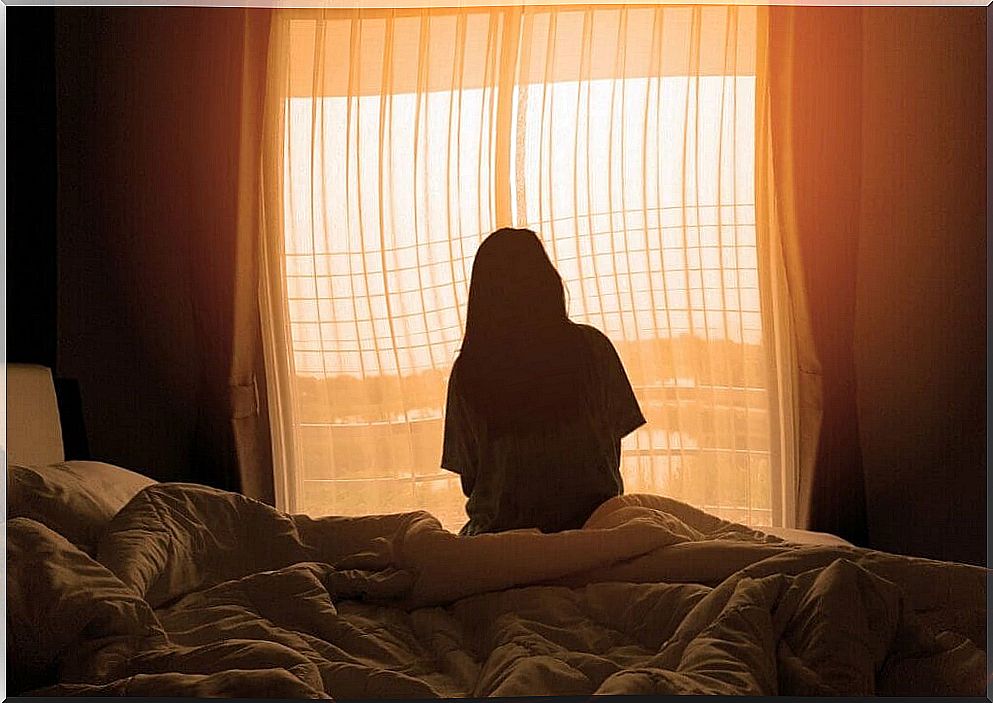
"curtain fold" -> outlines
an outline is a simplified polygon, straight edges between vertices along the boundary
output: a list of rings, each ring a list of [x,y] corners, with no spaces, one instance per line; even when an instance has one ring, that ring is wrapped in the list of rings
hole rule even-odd
[[[262,154],[268,49],[272,13],[268,10],[240,10],[243,15],[240,109],[241,114],[238,144],[236,240],[234,263],[233,339],[230,363],[230,416],[241,490],[244,494],[271,504],[275,504],[272,453],[268,413],[268,401],[260,310],[261,296],[259,266],[259,249],[263,224]]]
[[[139,470],[163,481],[194,481],[272,501],[272,474],[258,329],[258,280],[255,272],[261,115],[269,10],[181,8],[61,8],[56,11],[59,108],[59,373],[79,379],[89,441],[94,457]]]
[[[759,218],[777,228],[782,251],[769,252],[780,260],[784,278],[778,285],[782,293],[772,299],[785,302],[786,309],[778,316],[792,341],[792,362],[780,363],[780,393],[792,393],[796,400],[796,413],[782,418],[795,435],[797,478],[795,508],[799,527],[838,534],[860,545],[866,542],[865,491],[858,431],[853,344],[861,163],[861,10],[848,8],[807,8],[769,7],[768,11],[768,44],[764,47],[766,70],[764,112],[760,118],[760,137],[769,143],[758,152],[770,160],[759,171],[759,178],[766,178],[768,217]]]
[[[196,28],[191,60],[197,69],[191,82],[194,111],[190,128],[194,218],[199,221],[201,236],[192,238],[188,250],[193,262],[194,311],[201,364],[196,432],[195,471],[215,474],[210,483],[274,504],[273,476],[267,414],[267,397],[260,328],[258,254],[260,235],[261,148],[270,10],[233,9],[224,11],[196,10],[189,26]]]
[[[456,530],[464,519],[458,479],[438,468],[445,380],[460,343],[471,258],[482,237],[505,223],[538,230],[567,285],[573,319],[597,326],[614,339],[650,424],[624,441],[622,466],[628,491],[671,494],[729,518],[754,524],[793,523],[783,495],[793,495],[791,435],[781,441],[775,420],[792,397],[775,391],[767,368],[783,361],[767,325],[769,273],[759,259],[773,249],[756,229],[755,124],[759,14],[755,7],[567,6],[360,10],[276,11],[270,35],[263,154],[262,309],[277,502],[289,510],[351,514],[427,508]]]
[[[285,307],[287,294],[284,240],[281,236],[284,218],[284,177],[283,166],[286,107],[285,96],[292,93],[289,71],[290,55],[281,49],[289,40],[289,26],[277,13],[271,18],[265,77],[265,95],[263,107],[260,184],[260,225],[258,246],[260,326],[267,392],[268,419],[270,430],[273,489],[276,507],[291,513],[300,512],[297,497],[296,444],[292,429],[294,425],[293,403],[289,393],[292,381],[291,356],[280,351],[291,347],[291,339]]]

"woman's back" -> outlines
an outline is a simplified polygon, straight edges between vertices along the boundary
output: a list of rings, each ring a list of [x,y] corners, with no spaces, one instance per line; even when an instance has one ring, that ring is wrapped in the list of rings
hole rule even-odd
[[[619,469],[621,438],[645,422],[617,353],[608,339],[594,328],[565,321],[516,332],[514,337],[485,351],[464,354],[455,362],[449,382],[442,467],[460,474],[470,520],[463,535],[533,527],[549,532],[580,527],[601,502],[624,491]]]

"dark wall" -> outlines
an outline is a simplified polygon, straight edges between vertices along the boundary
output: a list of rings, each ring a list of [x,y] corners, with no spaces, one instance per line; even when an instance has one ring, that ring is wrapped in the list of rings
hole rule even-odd
[[[56,10],[58,118],[59,206],[58,373],[79,379],[92,457],[136,470],[159,480],[193,480],[193,439],[196,417],[199,356],[195,342],[189,267],[185,256],[190,228],[187,219],[191,182],[188,142],[193,120],[187,115],[193,107],[187,89],[192,66],[188,32],[173,20],[174,9],[60,8]]]
[[[244,27],[248,11],[237,8],[59,8],[56,12],[59,198],[58,245],[58,370],[64,375],[79,379],[93,458],[136,469],[160,480],[194,481],[234,490],[240,487],[231,432],[229,375],[232,350]]]
[[[869,533],[873,546],[890,551],[982,564],[986,558],[986,290],[987,210],[986,133],[986,8],[870,8],[864,10],[862,188],[855,346],[858,410],[868,498]]]
[[[57,333],[56,310],[56,111],[54,45],[54,8],[11,7],[7,11],[6,82],[7,126],[6,162],[7,172],[7,289],[7,360],[13,362],[37,363],[55,367]]]

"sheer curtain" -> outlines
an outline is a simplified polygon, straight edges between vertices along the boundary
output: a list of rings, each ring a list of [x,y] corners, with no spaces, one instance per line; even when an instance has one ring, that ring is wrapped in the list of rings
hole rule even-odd
[[[781,372],[790,355],[787,305],[774,299],[783,288],[782,255],[769,222],[756,220],[757,154],[757,68],[762,39],[761,8],[726,6],[546,6],[403,10],[286,10],[273,13],[263,167],[265,223],[262,252],[262,296],[278,504],[285,509],[316,514],[360,514],[426,509],[455,530],[466,520],[457,477],[438,468],[446,379],[461,340],[472,256],[481,239],[501,225],[526,226],[538,231],[567,286],[571,317],[602,329],[616,343],[649,424],[624,440],[622,466],[627,491],[665,494],[746,524],[793,524],[794,464],[790,418],[795,415]]]

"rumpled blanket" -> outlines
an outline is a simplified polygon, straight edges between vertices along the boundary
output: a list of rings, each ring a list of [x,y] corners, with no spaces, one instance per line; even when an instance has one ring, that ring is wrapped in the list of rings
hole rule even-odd
[[[529,530],[458,538],[425,512],[353,518],[287,515],[243,496],[189,484],[157,484],[143,490],[111,520],[92,559],[42,524],[22,518],[7,520],[9,690],[40,695],[337,698],[343,699],[615,694],[882,695],[982,695],[986,685],[985,622],[987,570],[976,567],[900,556],[840,545],[799,546],[726,521],[660,496],[622,496],[603,503],[583,529],[548,535]]]

